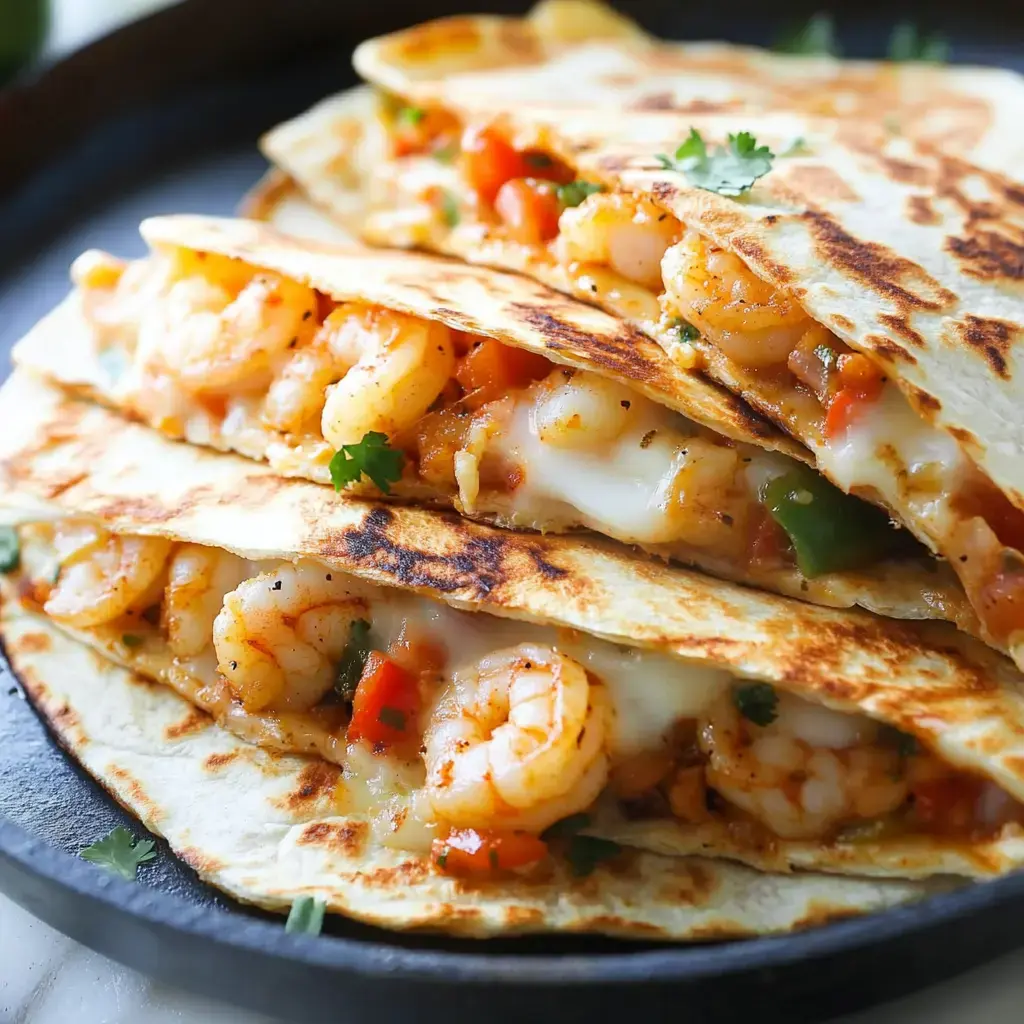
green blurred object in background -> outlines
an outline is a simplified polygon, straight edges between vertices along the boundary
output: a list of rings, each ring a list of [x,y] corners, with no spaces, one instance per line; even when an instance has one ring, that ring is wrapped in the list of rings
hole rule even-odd
[[[4,83],[39,54],[44,42],[49,22],[49,0],[0,0],[0,84]]]

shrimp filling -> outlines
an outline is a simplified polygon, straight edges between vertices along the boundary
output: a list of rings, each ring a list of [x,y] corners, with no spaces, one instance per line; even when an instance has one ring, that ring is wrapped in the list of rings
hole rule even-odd
[[[614,382],[590,372],[561,368],[540,355],[377,306],[332,302],[324,294],[288,278],[217,254],[170,248],[126,265],[94,252],[81,258],[73,271],[113,399],[165,433],[267,459],[275,469],[331,483],[334,454],[381,433],[401,464],[396,496],[449,501],[465,514],[496,519],[506,526],[551,530],[594,529],[619,540],[738,579],[784,576],[797,588],[804,577],[860,566],[891,548],[894,534],[884,516],[877,517],[871,545],[833,546],[831,559],[808,562],[773,515],[769,484],[801,475],[796,461],[718,435]],[[872,512],[851,498],[846,510],[853,519]]]
[[[396,239],[395,218],[420,225],[414,243],[450,248],[449,239],[462,233],[468,245],[501,254],[498,261],[524,270],[546,266],[576,295],[640,323],[681,365],[704,368],[810,447],[824,473],[848,494],[856,493],[897,513],[922,541],[951,562],[991,642],[1013,646],[1015,633],[1024,631],[1024,516],[982,472],[948,433],[925,422],[870,357],[850,350],[834,333],[815,322],[792,297],[759,279],[738,256],[719,248],[650,200],[576,180],[572,168],[542,151],[517,151],[492,124],[461,125],[444,111],[428,110],[414,123],[384,111],[391,138],[391,158],[383,173],[389,207],[369,217],[365,233],[373,240]]]
[[[598,821],[612,808],[621,819],[671,821],[714,844],[714,835],[745,836],[755,851],[768,842],[844,843],[866,835],[875,842],[917,835],[958,843],[996,836],[1021,822],[1021,806],[995,784],[949,766],[912,737],[861,715],[832,711],[762,683],[739,683],[725,670],[691,665],[659,653],[614,645],[582,634],[452,609],[447,605],[363,582],[315,561],[253,563],[223,550],[155,538],[112,534],[91,521],[72,519],[22,526],[19,593],[24,602],[115,660],[170,686],[213,716],[221,726],[259,745],[319,755],[343,766],[336,798],[340,810],[366,812],[380,841],[402,849],[432,851],[441,869],[469,871],[524,867],[545,855],[566,820]]]

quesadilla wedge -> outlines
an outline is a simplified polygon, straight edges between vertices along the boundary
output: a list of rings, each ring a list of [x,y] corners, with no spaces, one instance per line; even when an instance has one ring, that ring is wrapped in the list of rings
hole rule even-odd
[[[817,468],[841,489],[879,504],[957,571],[989,642],[1008,649],[1024,664],[1024,476],[1024,421],[1019,414],[1015,341],[1023,329],[1021,261],[1024,244],[1024,190],[1010,179],[862,124],[813,121],[790,114],[705,117],[519,107],[496,113],[494,105],[441,79],[409,81],[408,101],[436,107],[464,142],[460,159],[445,166],[425,152],[393,158],[375,171],[363,233],[371,242],[413,244],[528,274],[628,319],[662,344],[680,367],[698,368],[738,394],[811,450]],[[459,219],[439,216],[430,201],[442,178]]]
[[[861,605],[896,617],[947,617],[969,632],[979,629],[953,574],[938,566],[873,508],[841,494],[797,460],[802,449],[704,376],[676,366],[654,342],[619,320],[518,277],[426,256],[352,248],[309,247],[253,223],[181,217],[150,220],[142,226],[153,255],[130,265],[93,253],[76,263],[77,291],[15,348],[14,362],[63,385],[84,392],[172,436],[266,460],[278,472],[368,493],[455,507],[463,514],[510,526],[562,533],[582,526],[723,576],[831,605]],[[793,488],[812,496],[793,515],[778,511]]]
[[[447,17],[365,42],[355,51],[354,65],[362,77],[392,95],[405,96],[410,84],[445,78],[455,90],[478,97],[499,109],[514,104],[554,104],[567,107],[598,107],[631,111],[672,110],[687,114],[775,111],[870,122],[920,143],[934,144],[983,167],[1019,176],[1024,150],[1017,128],[1019,108],[1024,101],[1024,76],[1005,68],[946,65],[920,60],[892,61],[844,60],[825,54],[797,55],[717,42],[665,42],[648,35],[609,7],[586,0],[547,0],[521,19],[486,16]],[[414,138],[418,126],[405,117],[403,140]],[[331,104],[322,109],[337,114],[340,108]]]
[[[680,855],[703,853],[778,872],[797,868],[845,874],[914,877],[948,874],[982,877],[1009,871],[1023,861],[1024,680],[1008,661],[942,623],[913,627],[858,613],[819,608],[644,561],[597,540],[512,534],[429,511],[348,501],[308,482],[288,481],[242,459],[181,445],[18,374],[0,395],[0,408],[14,429],[0,441],[3,517],[19,526],[20,550],[7,545],[8,587],[25,606],[114,662],[174,689],[234,734],[278,751],[313,753],[343,768],[345,805],[370,816],[378,841],[431,856],[443,872],[481,874],[572,855],[574,834],[589,836],[584,846],[614,854],[609,842]]]
[[[240,901],[284,913],[299,898],[320,899],[328,911],[392,929],[423,929],[472,938],[543,932],[595,933],[651,940],[719,940],[791,931],[887,908],[950,888],[941,880],[865,879],[806,873],[766,874],[730,861],[664,857],[628,849],[584,875],[553,859],[525,880],[510,872],[495,878],[462,878],[440,872],[429,857],[377,841],[371,828],[372,815],[345,805],[346,782],[336,765],[253,747],[218,727],[170,689],[152,684],[74,641],[8,596],[0,606],[0,630],[7,656],[29,698],[67,750],[104,786],[206,881]]]

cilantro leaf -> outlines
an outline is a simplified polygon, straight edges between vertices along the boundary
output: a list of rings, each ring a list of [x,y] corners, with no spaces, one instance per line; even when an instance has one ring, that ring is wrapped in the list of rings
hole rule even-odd
[[[285,925],[285,932],[290,933],[297,933],[311,935],[320,935],[326,906],[324,902],[309,896],[300,896],[293,901]]]
[[[141,646],[144,642],[144,638],[138,635],[132,634],[124,634],[121,638],[123,644],[130,649]]]
[[[757,725],[764,727],[770,725],[777,716],[778,697],[773,687],[768,683],[758,682],[735,687],[732,694],[734,705],[741,715]]]
[[[591,816],[584,812],[579,812],[557,821],[551,825],[540,835],[545,842],[553,839],[568,838],[573,836],[591,824]]]
[[[691,342],[701,337],[699,330],[693,325],[683,318],[677,317],[672,319],[669,329],[678,332],[681,340],[685,342]]]
[[[573,875],[579,878],[589,876],[600,862],[612,859],[621,853],[622,848],[619,844],[607,839],[583,835],[573,835],[570,839],[566,855]]]
[[[442,216],[446,225],[453,228],[459,224],[461,217],[457,198],[447,188],[440,190],[440,205]]]
[[[17,570],[20,564],[20,544],[18,535],[15,529],[11,527],[5,526],[0,528],[0,573],[9,573]]]
[[[923,35],[912,22],[904,21],[894,26],[889,39],[887,55],[889,60],[895,62],[911,62],[944,63],[948,60],[950,47],[947,38],[937,33]]]
[[[403,454],[390,448],[386,434],[374,430],[364,435],[359,443],[351,445],[344,445],[332,458],[328,467],[336,491],[340,491],[345,487],[365,476],[385,494],[390,494],[390,483],[398,481],[401,477],[404,460]]]
[[[349,638],[338,666],[334,689],[346,703],[352,701],[372,646],[370,640],[370,622],[360,619],[353,622],[350,631]]]
[[[560,204],[566,208],[577,207],[590,195],[604,191],[604,186],[600,184],[589,182],[581,179],[556,187],[556,196]]]
[[[822,55],[841,56],[841,49],[836,38],[834,21],[831,13],[819,12],[811,17],[806,23],[789,31],[777,40],[773,48],[778,52],[805,55]]]
[[[426,111],[422,108],[414,106],[404,106],[398,111],[397,118],[400,122],[413,126],[417,125],[423,121],[426,115]]]
[[[155,843],[151,840],[141,840],[137,842],[129,831],[121,826],[117,826],[107,836],[84,848],[80,852],[81,858],[115,872],[128,881],[134,880],[138,866],[156,858],[154,850]]]
[[[755,182],[770,171],[775,156],[768,146],[758,146],[755,137],[747,131],[729,135],[727,145],[709,151],[699,132],[691,127],[689,136],[677,149],[674,155],[658,154],[656,158],[663,168],[684,174],[695,187],[727,196],[738,196],[750,189]]]
[[[405,712],[399,709],[384,705],[380,708],[377,718],[378,722],[398,731],[404,731],[407,724],[407,716]]]

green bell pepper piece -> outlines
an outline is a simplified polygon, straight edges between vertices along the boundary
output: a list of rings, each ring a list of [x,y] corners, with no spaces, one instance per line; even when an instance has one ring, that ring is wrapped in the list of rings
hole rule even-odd
[[[776,523],[786,532],[792,543],[800,571],[809,578],[829,573],[865,567],[890,553],[900,542],[900,535],[882,510],[859,499],[846,494],[809,467],[800,466],[766,483],[762,491],[762,501]]]

